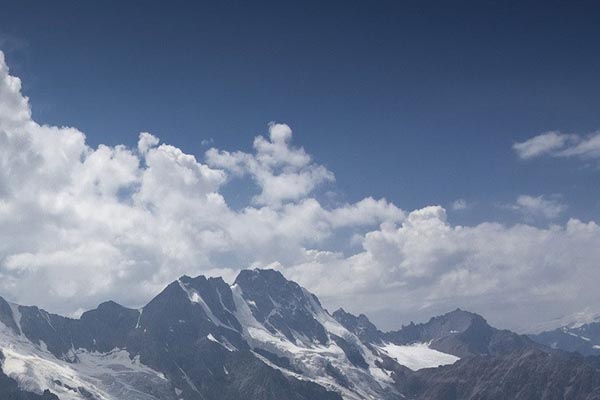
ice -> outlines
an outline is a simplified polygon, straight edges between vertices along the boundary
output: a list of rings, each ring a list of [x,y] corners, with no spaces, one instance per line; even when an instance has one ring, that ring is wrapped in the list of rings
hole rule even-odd
[[[452,364],[460,359],[458,357],[429,348],[428,343],[417,343],[409,345],[399,345],[388,343],[382,346],[377,346],[380,350],[391,358],[395,360],[401,365],[405,366],[414,371],[425,368],[430,368]]]
[[[23,335],[18,335],[0,323],[0,349],[3,354],[2,369],[5,374],[16,380],[23,390],[41,393],[46,389],[58,395],[61,400],[83,400],[88,399],[77,388],[83,388],[100,400],[174,400],[175,396],[168,380],[160,373],[142,364],[137,357],[133,359],[127,351],[119,349],[106,353],[89,352],[81,349],[72,350],[78,362],[71,363],[57,358],[47,350],[47,346],[42,342],[37,345],[31,342]]]

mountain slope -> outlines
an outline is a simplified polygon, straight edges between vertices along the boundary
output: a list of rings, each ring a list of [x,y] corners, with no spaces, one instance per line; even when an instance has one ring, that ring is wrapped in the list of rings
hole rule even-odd
[[[321,305],[316,297],[295,283],[286,280],[281,273],[270,270],[241,271],[232,288],[237,308],[236,316],[244,327],[244,336],[255,350],[259,349],[275,355],[286,360],[292,367],[286,372],[294,375],[297,371],[304,377],[336,390],[348,399],[377,398],[397,398],[398,394],[392,392],[390,374],[376,365],[377,355],[364,346],[358,338],[335,320]]]

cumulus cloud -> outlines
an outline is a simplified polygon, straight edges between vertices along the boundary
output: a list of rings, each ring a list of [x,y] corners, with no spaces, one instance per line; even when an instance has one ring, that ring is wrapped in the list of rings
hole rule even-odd
[[[239,269],[254,266],[276,266],[324,298],[329,306],[343,305],[352,310],[386,316],[378,321],[389,322],[387,328],[409,319],[422,319],[457,306],[472,308],[504,324],[557,316],[551,313],[575,312],[600,300],[596,286],[600,273],[600,229],[596,223],[572,219],[565,224],[540,228],[522,224],[507,226],[491,222],[469,227],[449,224],[443,207],[432,206],[406,213],[388,200],[367,197],[357,202],[328,207],[319,200],[318,189],[334,182],[334,174],[314,160],[303,148],[294,145],[293,131],[285,124],[269,124],[268,135],[255,137],[252,152],[228,151],[214,148],[197,157],[165,143],[150,133],[140,133],[137,146],[89,146],[83,133],[74,128],[41,125],[32,120],[29,101],[21,92],[20,79],[11,76],[0,52],[0,294],[20,303],[37,304],[65,314],[88,308],[110,298],[131,306],[141,305],[179,275],[222,275],[231,280]],[[257,195],[236,210],[229,206],[224,186],[235,185],[242,176],[254,183]],[[551,199],[530,197],[516,204],[550,217],[558,212]]]
[[[221,168],[239,176],[250,175],[262,192],[253,198],[253,203],[276,206],[290,200],[294,201],[305,197],[311,194],[315,188],[324,183],[334,181],[334,174],[324,167],[313,162],[311,156],[307,154],[303,148],[296,148],[291,145],[292,131],[288,125],[273,123],[269,124],[269,139],[259,136],[255,138],[254,143],[255,155],[238,151],[233,153],[212,148],[206,153],[207,163],[212,167]]]
[[[558,132],[547,132],[531,138],[523,142],[514,143],[513,148],[519,157],[523,159],[529,159],[542,156],[561,157],[574,157],[587,160],[600,158],[600,131],[584,136],[573,134],[566,134]]]
[[[555,219],[567,209],[566,205],[556,198],[547,198],[542,195],[536,197],[528,195],[519,195],[514,205],[511,206],[512,209],[521,212],[526,218],[536,218]]]
[[[600,256],[600,227],[594,222],[585,223],[572,218],[563,226],[540,228],[522,224],[507,226],[496,223],[484,223],[474,226],[454,226],[448,223],[444,209],[437,206],[414,211],[399,225],[387,223],[363,236],[362,251],[348,257],[338,254],[308,254],[305,262],[292,267],[288,273],[322,295],[326,300],[350,304],[349,308],[358,311],[370,310],[373,315],[385,316],[380,320],[388,329],[397,324],[397,320],[388,318],[394,312],[402,316],[403,321],[427,319],[431,315],[457,307],[465,307],[482,313],[495,323],[518,330],[526,330],[539,322],[548,320],[598,302],[597,284],[600,274],[597,261]]]

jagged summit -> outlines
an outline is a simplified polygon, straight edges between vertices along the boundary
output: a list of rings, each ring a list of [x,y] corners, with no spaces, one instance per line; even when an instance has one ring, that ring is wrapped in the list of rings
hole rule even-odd
[[[268,268],[263,269],[261,268],[254,268],[252,269],[245,269],[240,271],[234,283],[238,283],[238,281],[242,280],[262,280],[271,282],[275,284],[280,284],[284,285],[292,281],[288,281],[280,271],[274,269]]]
[[[314,316],[324,312],[317,298],[295,282],[287,280],[280,272],[270,269],[242,270],[234,282],[241,290],[243,298],[250,304],[250,309],[254,317],[272,332],[282,332],[290,341],[296,341],[305,338],[325,345],[329,339],[325,329]]]
[[[332,314],[334,318],[349,330],[358,336],[363,343],[368,344],[377,344],[382,343],[384,334],[363,314],[356,316],[347,312],[342,308],[340,308]]]

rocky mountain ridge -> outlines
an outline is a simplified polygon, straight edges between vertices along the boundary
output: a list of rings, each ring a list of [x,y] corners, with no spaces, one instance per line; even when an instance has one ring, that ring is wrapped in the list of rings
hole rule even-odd
[[[96,400],[130,399],[135,400],[256,399],[324,400],[401,399],[445,399],[449,389],[460,398],[483,398],[480,393],[508,394],[510,389],[493,381],[503,369],[513,370],[515,363],[536,380],[514,383],[526,388],[539,381],[542,399],[558,398],[543,393],[573,393],[572,399],[589,399],[596,394],[598,369],[594,359],[561,354],[524,336],[490,327],[481,316],[460,310],[454,311],[421,324],[412,324],[391,332],[382,332],[364,316],[355,316],[340,309],[332,314],[324,309],[316,296],[275,270],[243,270],[231,286],[219,278],[183,277],[172,283],[140,310],[125,307],[113,302],[105,302],[76,320],[49,313],[36,307],[15,305],[0,298],[0,348],[2,352],[1,398],[29,399]],[[568,384],[553,378],[563,368],[581,372],[571,376]],[[7,397],[11,390],[18,390],[23,397]],[[544,368],[537,364],[544,360]]]

